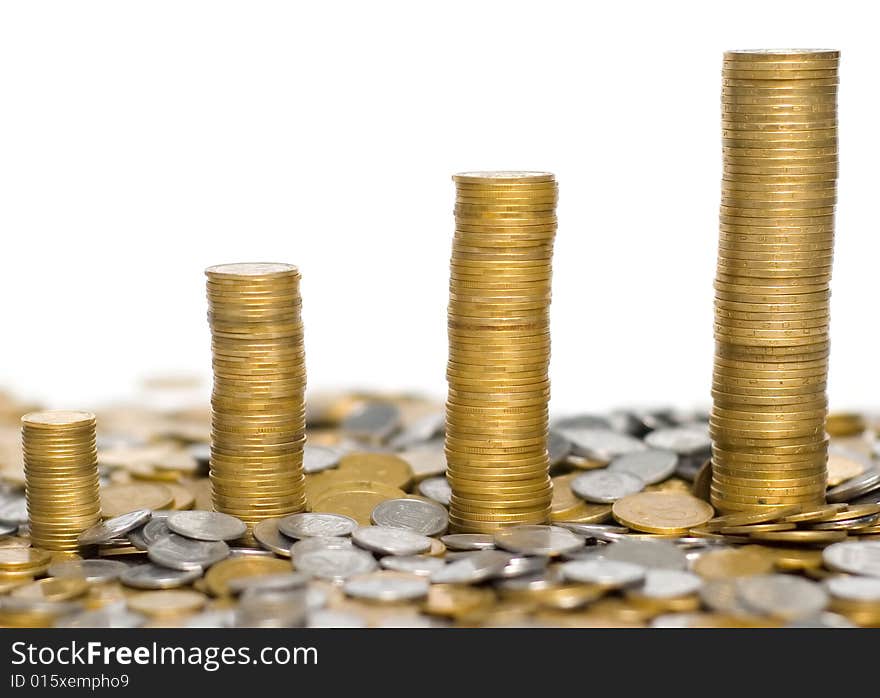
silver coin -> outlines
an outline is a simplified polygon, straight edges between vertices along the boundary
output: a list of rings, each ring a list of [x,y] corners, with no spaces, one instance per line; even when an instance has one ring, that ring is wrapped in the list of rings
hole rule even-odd
[[[548,440],[547,447],[550,467],[553,467],[563,462],[571,452],[573,448],[571,442],[556,430],[550,430]]]
[[[392,433],[397,430],[400,422],[400,411],[395,405],[385,402],[370,402],[345,418],[341,425],[342,431],[351,438],[376,443],[384,443]]]
[[[707,430],[698,429],[693,427],[688,428],[680,427],[656,429],[645,436],[644,443],[655,449],[671,451],[681,455],[691,455],[707,453],[711,450],[711,439]]]
[[[404,572],[424,576],[430,576],[435,572],[442,569],[446,566],[446,562],[441,558],[424,555],[414,555],[412,556],[387,556],[380,559],[380,564],[382,568],[399,572]]]
[[[278,528],[281,533],[289,537],[297,539],[319,536],[333,537],[338,536],[349,536],[358,526],[356,521],[350,517],[338,514],[326,513],[298,513],[283,518],[278,521]]]
[[[129,543],[139,550],[144,552],[148,549],[148,545],[143,535],[143,527],[139,528],[129,532],[126,537]]]
[[[873,577],[880,577],[880,541],[845,541],[830,545],[823,550],[823,560],[826,567],[840,572]]]
[[[186,570],[171,569],[163,566],[150,563],[146,563],[129,568],[120,576],[120,581],[126,586],[141,589],[169,589],[187,585],[201,577],[203,571],[200,567]]]
[[[785,627],[790,628],[854,628],[858,627],[847,618],[836,613],[828,612],[824,612],[814,617],[799,619],[788,623]]]
[[[495,547],[494,536],[489,534],[448,534],[441,537],[441,541],[449,550],[456,551],[466,551],[490,549]]]
[[[343,549],[352,549],[353,545],[351,539],[346,537],[336,537],[314,536],[294,542],[290,547],[287,554],[294,559],[294,565],[298,556],[311,552],[332,549],[336,550]]]
[[[260,548],[230,547],[230,558],[245,557],[261,557],[274,558],[275,556],[271,551]]]
[[[386,500],[377,505],[372,511],[371,518],[375,525],[405,529],[426,536],[435,536],[444,532],[448,525],[448,515],[445,508],[434,502],[408,498],[400,498]]]
[[[352,540],[359,546],[368,550],[385,555],[412,555],[428,551],[432,546],[432,540],[426,536],[405,529],[386,526],[367,526],[357,529],[352,535]]]
[[[0,523],[8,525],[19,525],[27,523],[28,518],[26,498],[22,497],[15,497],[7,499],[0,504]]]
[[[655,541],[647,540],[623,540],[605,545],[601,550],[601,556],[607,559],[628,562],[650,569],[662,569],[685,570],[688,562],[685,553],[669,542],[660,540]]]
[[[644,597],[656,599],[666,599],[687,596],[697,593],[702,585],[702,580],[698,575],[682,570],[660,569],[648,569],[645,573],[644,579],[637,591]]]
[[[584,547],[585,540],[566,529],[555,526],[539,525],[522,525],[509,528],[495,534],[495,543],[497,547],[520,554],[552,557]]]
[[[498,550],[484,550],[474,552],[447,565],[431,575],[431,583],[476,584],[501,575],[502,571],[514,556],[509,553]]]
[[[300,589],[281,591],[271,591],[251,590],[244,593],[241,598],[237,611],[235,622],[236,627],[278,628],[287,627],[301,627],[305,624],[305,620],[308,608],[305,590]]]
[[[574,522],[561,522],[556,525],[567,529],[578,535],[588,539],[594,539],[606,542],[614,542],[625,538],[629,531],[627,528],[613,525],[597,524],[585,524]]]
[[[81,578],[90,583],[101,583],[115,580],[128,570],[128,565],[118,560],[92,559],[85,559],[81,560],[63,560],[52,563],[48,569],[48,575],[52,577],[67,578],[73,577]]]
[[[572,445],[572,452],[576,455],[580,455],[599,462],[607,463],[619,456],[629,453],[646,450],[645,444],[639,439],[608,429],[582,428],[572,428],[564,427],[558,429],[561,435],[570,441]]]
[[[513,556],[504,567],[495,577],[502,579],[510,579],[540,573],[547,569],[549,558],[536,556]]]
[[[880,489],[880,469],[876,468],[872,468],[828,490],[826,494],[827,501],[831,503],[844,502],[848,502],[856,497],[860,497],[876,490]]]
[[[737,593],[744,605],[757,613],[787,620],[793,620],[815,616],[825,609],[829,600],[827,592],[820,584],[793,575],[775,574],[768,574],[737,579]]]
[[[124,602],[107,604],[99,609],[82,611],[59,619],[55,622],[54,627],[61,628],[134,628],[141,627],[147,621],[146,617],[128,610]]]
[[[182,620],[182,626],[188,628],[231,628],[235,626],[236,616],[236,610],[229,608],[204,611],[187,617]]]
[[[685,612],[681,613],[668,613],[657,616],[651,620],[651,627],[656,628],[667,628],[680,629],[698,627],[704,616],[704,614],[697,612]]]
[[[429,581],[421,576],[386,571],[357,576],[347,580],[343,587],[344,593],[350,597],[372,601],[391,602],[410,601],[426,597],[430,587]]]
[[[880,522],[880,513],[838,521],[815,523],[811,523],[811,528],[815,530],[847,530],[860,528],[873,525]]]
[[[419,482],[418,488],[421,495],[438,503],[446,507],[450,505],[452,491],[448,481],[445,476],[431,477]]]
[[[144,525],[140,530],[142,539],[148,547],[162,538],[166,537],[172,533],[167,525],[167,517],[157,517],[154,511],[152,519]]]
[[[240,594],[249,590],[270,591],[284,591],[302,588],[306,586],[309,580],[309,576],[299,572],[292,572],[236,578],[229,581],[228,588],[234,594]]]
[[[377,568],[377,564],[372,555],[365,551],[353,548],[345,549],[328,549],[324,548],[296,555],[295,560],[297,570],[312,577],[336,581],[343,580],[356,575],[371,572]]]
[[[617,472],[606,470],[594,470],[580,474],[571,481],[570,486],[573,493],[586,501],[596,503],[612,503],[626,496],[640,492],[645,486],[645,482],[637,476],[628,472]]]
[[[542,571],[527,575],[520,576],[508,579],[499,580],[494,584],[500,589],[509,591],[530,592],[536,592],[546,590],[558,586],[564,582],[561,574],[558,568],[554,567],[549,567]]]
[[[428,441],[442,434],[445,428],[445,412],[437,412],[423,416],[406,426],[392,438],[389,445],[393,450],[403,450]]]
[[[649,449],[649,450],[626,454],[614,459],[608,466],[608,472],[625,472],[635,475],[647,484],[654,484],[667,479],[675,472],[678,461],[678,455],[672,451]]]
[[[253,532],[254,537],[259,545],[265,549],[280,556],[289,558],[291,555],[291,547],[295,541],[279,532],[278,525],[281,519],[275,518],[263,520],[254,525]]]
[[[187,450],[190,456],[195,459],[199,466],[205,471],[210,467],[210,459],[211,453],[210,444],[206,443],[198,443],[190,446]]]
[[[576,560],[564,563],[560,568],[563,577],[569,581],[598,585],[610,589],[616,589],[631,586],[640,582],[645,578],[646,569],[640,565],[628,562],[617,561],[599,558],[591,560]]]
[[[13,535],[17,532],[19,527],[18,524],[12,524],[0,523],[0,537],[8,536],[9,535]]]
[[[698,592],[703,605],[713,611],[726,615],[737,617],[747,617],[754,616],[754,612],[740,599],[738,591],[737,578],[729,578],[705,581]]]
[[[190,510],[176,512],[169,516],[167,520],[168,528],[173,532],[191,539],[202,541],[225,541],[238,539],[247,533],[247,525],[239,519],[230,515],[218,512],[208,511]]]
[[[308,614],[306,624],[307,628],[362,628],[368,625],[366,619],[354,613],[336,610],[326,609],[321,609]]]
[[[841,575],[828,578],[824,582],[827,589],[833,597],[846,601],[861,603],[870,603],[875,604],[880,603],[880,578]]]
[[[345,452],[341,449],[326,446],[306,444],[303,450],[303,469],[306,474],[316,473],[336,467]]]
[[[135,529],[144,525],[151,519],[152,513],[148,508],[127,513],[101,522],[81,533],[78,538],[79,545],[87,546],[101,544],[122,536]]]
[[[409,464],[416,480],[444,475],[447,469],[447,464],[443,441],[431,441],[410,448],[396,454]]]
[[[229,556],[229,547],[224,541],[205,541],[195,540],[172,533],[150,545],[147,552],[150,560],[158,565],[180,570],[203,569]]]
[[[599,415],[585,414],[580,415],[572,415],[554,420],[553,427],[555,430],[568,429],[590,429],[607,430],[612,428],[611,422],[605,417]]]

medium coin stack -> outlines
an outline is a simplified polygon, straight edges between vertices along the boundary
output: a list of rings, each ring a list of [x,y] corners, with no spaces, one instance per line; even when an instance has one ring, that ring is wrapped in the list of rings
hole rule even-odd
[[[486,533],[515,524],[543,523],[549,520],[552,485],[548,476],[549,314],[552,251],[556,228],[557,185],[553,174],[525,172],[481,172],[456,175],[456,226],[452,251],[448,320],[449,356],[445,447],[451,488],[450,525],[456,531]]]
[[[715,311],[715,356],[711,426],[713,452],[712,503],[721,511],[749,510],[786,505],[824,502],[828,440],[825,433],[827,372],[829,351],[829,303],[838,162],[836,109],[839,51],[799,50],[793,51],[730,51],[724,56],[722,100],[723,172]]]
[[[58,410],[28,413],[22,417],[22,444],[25,474],[27,507],[32,546],[50,551],[77,552],[79,533],[97,524],[101,517],[97,459],[95,415],[87,412]]]
[[[302,511],[305,507],[303,460],[305,433],[305,371],[299,271],[292,265],[252,263],[214,266],[206,270],[213,359],[212,435],[210,476],[215,510],[238,517],[250,526],[264,519]]]

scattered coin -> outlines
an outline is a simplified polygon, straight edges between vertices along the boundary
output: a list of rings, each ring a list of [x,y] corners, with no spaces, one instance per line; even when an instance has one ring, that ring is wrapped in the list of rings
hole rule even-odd
[[[151,544],[148,549],[148,555],[151,561],[162,566],[180,570],[203,569],[229,556],[229,547],[224,541],[203,541],[195,540],[172,533]]]
[[[674,473],[679,460],[678,454],[673,451],[651,449],[623,455],[611,461],[607,468],[609,472],[627,472],[633,474],[647,484],[654,484],[667,479]]]
[[[202,568],[198,567],[186,570],[173,569],[151,563],[147,563],[128,568],[120,575],[120,581],[127,586],[142,589],[167,589],[185,586],[200,578],[203,572]]]
[[[419,483],[419,493],[423,496],[435,501],[444,506],[449,507],[452,492],[451,488],[445,476],[437,476],[428,478]]]
[[[415,555],[411,556],[387,556],[380,559],[380,564],[382,568],[400,572],[405,572],[429,577],[434,573],[444,568],[447,564],[442,558],[427,556],[429,555]]]
[[[293,514],[278,521],[278,530],[283,534],[291,538],[298,539],[319,536],[349,536],[358,526],[357,522],[350,517],[337,514],[317,513],[305,513]]]
[[[758,613],[790,620],[812,617],[824,610],[828,603],[828,595],[820,584],[791,575],[771,574],[748,577],[737,580],[738,596],[746,606]]]
[[[830,569],[851,574],[875,577],[880,577],[880,541],[847,541],[833,544],[823,550],[823,560]]]
[[[287,554],[292,558],[296,567],[296,560],[297,556],[310,552],[331,549],[351,549],[354,547],[350,538],[342,537],[314,536],[295,541],[291,546]]]
[[[362,548],[385,555],[402,555],[407,556],[425,552],[430,550],[432,543],[430,538],[405,529],[383,526],[366,526],[358,529],[352,534],[352,541]]]
[[[681,597],[697,593],[702,585],[702,581],[699,576],[686,571],[654,568],[646,570],[643,582],[636,590],[639,595],[648,598],[657,599]]]
[[[487,534],[460,534],[448,534],[441,537],[441,541],[451,550],[458,551],[468,551],[490,549],[495,547],[495,540],[493,535]]]
[[[48,569],[48,574],[52,577],[60,578],[69,577],[81,578],[91,584],[104,583],[112,581],[120,577],[129,568],[126,564],[117,560],[86,559],[82,560],[60,560],[52,562]]]
[[[380,602],[394,602],[409,601],[426,597],[428,593],[430,585],[428,580],[421,576],[389,571],[381,571],[373,574],[352,577],[346,581],[343,588],[346,595],[356,598]]]
[[[315,473],[334,468],[338,465],[340,458],[345,454],[342,450],[328,446],[312,445],[306,444],[303,450],[303,469],[306,474]]]
[[[500,575],[512,558],[512,554],[497,550],[484,550],[474,552],[447,565],[432,574],[431,579],[432,583],[473,584],[479,583]]]
[[[631,586],[640,582],[644,579],[647,570],[640,565],[631,563],[600,558],[589,560],[574,560],[564,563],[560,568],[563,578],[569,581],[598,585],[607,589],[617,589]]]
[[[269,519],[264,519],[254,525],[253,534],[258,544],[267,550],[283,557],[291,557],[290,550],[295,541],[285,536],[279,531],[278,526],[281,519],[271,518]]]
[[[708,432],[699,430],[694,428],[674,427],[675,428],[658,429],[646,435],[644,441],[650,448],[674,452],[680,455],[692,456],[698,454],[708,453],[711,446],[711,440]]]
[[[153,514],[150,510],[142,509],[103,521],[81,533],[78,538],[79,545],[96,545],[120,537],[137,528],[146,524]]]
[[[583,547],[585,543],[583,539],[566,529],[554,526],[538,525],[525,525],[508,528],[495,535],[495,543],[497,547],[520,554],[552,557],[564,554]]]
[[[711,505],[687,493],[665,492],[642,492],[620,498],[613,504],[612,514],[619,523],[633,530],[659,534],[684,535],[690,530],[708,522],[715,515]]]
[[[448,517],[446,509],[438,504],[418,499],[402,498],[387,500],[381,503],[373,510],[371,518],[377,526],[403,528],[425,536],[435,536],[444,532],[448,524]]]
[[[572,452],[603,463],[609,463],[615,458],[632,453],[646,450],[647,446],[639,439],[609,429],[582,427],[563,427],[557,429],[572,445]]]
[[[231,515],[218,512],[192,510],[173,513],[167,519],[167,526],[173,532],[191,539],[203,541],[224,541],[233,540],[242,536],[248,531],[245,523]]]
[[[663,569],[684,570],[687,566],[687,559],[685,553],[670,542],[661,540],[649,541],[624,540],[607,545],[601,550],[601,554],[605,559],[629,562],[650,569]]]
[[[572,490],[576,495],[589,502],[602,503],[612,503],[621,498],[639,492],[644,488],[645,484],[639,477],[628,472],[617,472],[606,470],[597,470],[580,474],[571,481],[570,485]]]
[[[378,565],[372,555],[365,551],[352,548],[346,549],[328,549],[314,550],[295,556],[295,564],[297,570],[312,577],[330,580],[344,580],[355,575],[368,573],[376,569]]]
[[[128,600],[129,609],[145,616],[155,618],[188,614],[201,609],[207,601],[205,595],[195,591],[178,589],[172,590],[146,591],[132,595]]]
[[[876,468],[871,468],[861,474],[846,481],[839,485],[828,490],[826,494],[827,501],[832,503],[837,502],[846,502],[876,490],[880,490],[880,469]]]

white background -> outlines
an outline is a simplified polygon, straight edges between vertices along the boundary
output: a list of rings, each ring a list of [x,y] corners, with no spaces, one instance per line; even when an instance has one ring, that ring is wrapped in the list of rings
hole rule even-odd
[[[5,244],[0,285],[4,313],[0,383],[55,405],[81,406],[131,392],[140,377],[170,369],[210,375],[203,268],[232,261],[290,261],[302,268],[309,379],[311,387],[417,388],[444,395],[445,312],[455,170],[543,168],[557,173],[561,194],[554,277],[552,383],[557,412],[635,404],[707,404],[712,358],[712,297],[720,172],[719,99],[721,56],[724,48],[829,47],[842,49],[840,197],[833,291],[831,398],[835,407],[873,406],[877,401],[877,167],[880,162],[877,24],[864,2],[513,2],[275,2],[170,1],[32,2],[0,4],[0,226]]]

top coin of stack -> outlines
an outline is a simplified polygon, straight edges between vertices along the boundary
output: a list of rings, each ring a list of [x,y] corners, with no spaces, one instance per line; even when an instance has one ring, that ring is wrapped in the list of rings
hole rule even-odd
[[[96,524],[101,517],[98,478],[95,416],[87,412],[58,410],[28,413],[22,417],[22,443],[26,483],[26,497],[32,544],[36,547],[52,551],[75,552],[78,548],[77,540],[80,533]]]
[[[451,486],[450,525],[457,531],[485,533],[510,525],[546,522],[549,518],[552,487],[548,476],[549,314],[552,251],[556,228],[557,185],[553,174],[526,172],[481,172],[456,175],[456,227],[452,251],[448,321],[449,350],[446,431],[447,474]]]
[[[715,357],[711,427],[713,450],[712,502],[719,510],[730,511],[822,502],[826,485],[827,439],[825,433],[827,368],[829,351],[829,302],[838,161],[836,106],[839,52],[827,50],[731,51],[724,55],[722,96],[723,172],[715,311]]]
[[[302,461],[305,436],[305,374],[303,332],[301,320],[300,275],[296,267],[285,264],[227,264],[206,269],[213,358],[211,477],[215,510],[236,516],[251,526],[263,519],[282,516],[303,510],[305,505]]]

